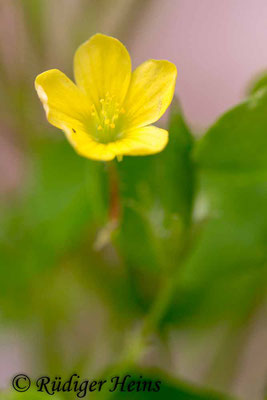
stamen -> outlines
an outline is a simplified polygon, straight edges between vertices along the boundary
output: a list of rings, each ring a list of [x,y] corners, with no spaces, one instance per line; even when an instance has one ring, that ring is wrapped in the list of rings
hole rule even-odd
[[[103,143],[108,143],[116,140],[119,138],[122,122],[122,116],[125,112],[124,107],[123,109],[122,104],[116,101],[116,97],[108,92],[107,91],[104,97],[100,98],[98,103],[91,105],[91,109],[90,109],[93,120],[94,127],[97,140]]]

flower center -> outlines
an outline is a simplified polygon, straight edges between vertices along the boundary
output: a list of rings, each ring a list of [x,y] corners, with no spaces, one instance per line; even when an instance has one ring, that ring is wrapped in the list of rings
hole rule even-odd
[[[107,92],[104,98],[100,99],[97,105],[93,104],[91,107],[91,116],[93,117],[94,129],[94,133],[95,139],[101,143],[107,143],[112,142],[120,138],[122,133],[123,114],[124,116],[125,112],[122,106],[116,101],[115,96],[111,95]]]

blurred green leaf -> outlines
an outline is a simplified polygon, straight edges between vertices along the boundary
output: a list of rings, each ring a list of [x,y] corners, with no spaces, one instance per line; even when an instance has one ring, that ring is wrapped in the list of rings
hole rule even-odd
[[[194,143],[193,137],[185,121],[180,107],[176,99],[172,106],[169,127],[169,142],[166,148],[159,154],[147,157],[128,157],[118,164],[118,168],[122,184],[122,199],[129,198],[139,202],[146,199],[145,206],[148,206],[148,201],[154,200],[158,200],[167,213],[176,213],[186,224],[190,220],[195,186],[194,165],[192,161],[191,153]]]
[[[259,181],[247,179],[230,179],[228,174],[219,173],[209,173],[205,169],[200,178],[201,202],[205,204],[206,212],[205,219],[202,223],[202,229],[195,245],[180,273],[176,300],[172,306],[167,319],[180,323],[185,322],[193,324],[197,321],[204,325],[221,321],[242,322],[263,300],[266,294],[267,272],[267,248],[266,244],[267,226],[267,183]]]
[[[71,149],[67,142],[42,141],[39,145],[34,148],[31,160],[31,173],[19,204],[15,206],[5,207],[5,212],[1,216],[0,262],[3,266],[1,274],[1,296],[9,295],[5,300],[16,303],[17,297],[27,293],[27,286],[33,276],[44,270],[50,269],[67,253],[76,248],[86,235],[95,235],[97,227],[104,223],[107,213],[107,198],[104,165],[100,163],[94,163],[80,157]]]
[[[250,95],[251,94],[255,94],[258,91],[267,87],[267,73],[265,70],[265,72],[261,74],[256,78],[253,81],[250,86],[248,91]]]
[[[23,393],[17,392],[14,390],[7,391],[3,392],[0,392],[0,400],[22,400],[20,399],[24,398],[27,400],[43,400],[45,396],[44,393],[40,393],[35,389],[31,389],[26,392]],[[61,400],[64,398],[60,394],[56,394],[52,396],[54,400]]]
[[[150,289],[150,297],[153,297],[158,285],[157,281],[160,273],[166,274],[166,270],[176,263],[181,241],[183,240],[183,232],[190,223],[195,184],[194,171],[194,166],[191,159],[191,152],[193,145],[193,138],[183,118],[180,108],[176,103],[172,109],[170,124],[170,139],[166,149],[159,154],[147,157],[128,157],[118,164],[118,169],[123,209],[123,218],[117,238],[117,243],[123,256],[136,290],[140,292],[140,303],[146,304],[146,300],[142,296],[142,285]],[[147,278],[150,285],[145,284]]]
[[[267,248],[266,244],[267,228],[267,186],[266,182],[267,162],[267,91],[263,90],[227,113],[212,126],[196,146],[195,157],[199,168],[198,185],[199,190],[194,213],[201,227],[196,244],[180,272],[175,303],[171,306],[165,321],[194,324],[198,321],[205,325],[221,321],[242,322],[261,304],[266,294],[267,270]]]
[[[177,99],[175,99],[171,108],[169,127],[169,144],[162,154],[159,162],[163,164],[163,166],[160,172],[159,180],[162,192],[163,202],[171,213],[176,213],[181,217],[184,224],[186,225],[190,223],[195,189],[195,167],[192,158],[192,152],[194,144],[194,139],[185,120],[180,106]]]
[[[198,143],[194,153],[196,161],[201,169],[209,169],[215,171],[227,172],[230,174],[249,172],[267,172],[267,89],[259,91],[242,103],[229,111],[220,118],[208,131]]]
[[[132,376],[125,381],[129,383],[129,382],[133,381],[137,382],[140,381],[142,382],[147,381],[146,388],[149,388],[149,382],[151,382],[151,390],[142,391],[122,392],[117,391],[110,397],[113,399],[136,399],[146,400],[158,398],[159,399],[195,400],[222,400],[231,399],[227,396],[224,396],[202,388],[169,378],[158,371],[150,372],[141,371],[134,373],[128,373]],[[153,391],[156,387],[155,382],[159,382],[160,391]],[[123,377],[119,377],[121,382]]]
[[[193,145],[193,139],[189,130],[183,118],[180,108],[175,104],[172,110],[169,129],[170,135],[169,143],[166,149],[161,153],[154,156],[134,158],[128,157],[123,162],[118,164],[118,168],[121,184],[121,194],[125,213],[122,228],[122,232],[126,229],[136,229],[135,239],[143,243],[150,243],[154,240],[148,235],[163,239],[167,236],[171,236],[170,228],[174,227],[179,229],[179,225],[186,225],[190,222],[194,192],[195,179],[194,178],[194,166],[191,159],[191,152]],[[148,258],[151,258],[149,246],[144,245],[148,254]],[[122,239],[128,236],[123,234]],[[132,222],[127,219],[132,217]],[[133,226],[138,224],[138,228]],[[131,241],[129,245],[134,244]],[[142,246],[140,250],[142,253]]]

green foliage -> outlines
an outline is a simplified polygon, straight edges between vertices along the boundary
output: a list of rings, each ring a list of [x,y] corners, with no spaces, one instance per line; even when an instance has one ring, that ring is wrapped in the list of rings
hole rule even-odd
[[[228,172],[233,174],[242,173],[253,173],[251,172],[265,173],[267,168],[267,129],[266,125],[267,103],[267,90],[258,91],[258,92],[236,107],[225,114],[213,125],[199,142],[195,150],[195,158],[198,164],[201,169],[212,169],[214,173],[220,171]]]
[[[169,133],[169,144],[163,152],[154,156],[138,158],[130,156],[118,164],[118,170],[120,182],[123,213],[121,224],[117,239],[117,243],[123,256],[141,305],[146,306],[150,301],[158,287],[160,274],[165,275],[170,268],[176,268],[177,259],[183,239],[185,231],[190,224],[195,187],[194,167],[191,156],[191,152],[193,145],[193,138],[183,118],[180,108],[176,102],[172,109]]]
[[[170,141],[164,152],[150,157],[129,157],[116,164],[122,215],[119,226],[112,234],[113,244],[106,238],[100,251],[94,247],[97,236],[108,232],[108,171],[103,163],[91,162],[77,156],[66,142],[49,139],[33,141],[28,156],[28,179],[18,199],[3,208],[1,230],[1,289],[2,308],[5,315],[18,318],[16,304],[21,302],[20,317],[26,318],[30,313],[45,321],[45,332],[51,332],[50,324],[57,325],[59,320],[69,320],[79,309],[77,292],[92,290],[105,301],[114,322],[120,326],[131,324],[137,318],[142,318],[149,310],[166,279],[172,279],[176,287],[165,314],[160,304],[157,309],[163,313],[159,321],[165,330],[170,326],[192,329],[211,327],[223,323],[241,327],[251,319],[265,299],[267,272],[266,246],[267,224],[266,204],[267,200],[265,145],[267,118],[267,92],[261,90],[218,120],[198,142],[194,140],[177,104],[173,104],[170,121]],[[221,397],[175,383],[165,383],[159,395],[187,399],[216,399]],[[72,283],[62,268],[67,263],[68,273],[73,269]],[[51,276],[53,280],[48,293],[43,295]],[[45,351],[54,348],[52,335]],[[58,365],[55,358],[48,355],[52,364]],[[66,292],[75,284],[76,289]],[[126,395],[134,398],[135,394]]]
[[[249,88],[249,92],[250,94],[254,94],[258,91],[267,87],[267,74],[265,70],[265,73],[260,74],[258,78],[256,79],[254,79]]]
[[[101,393],[97,392],[86,393],[85,397],[89,396],[95,399],[99,398],[103,399],[107,398],[112,400],[123,399],[127,400],[129,399],[138,400],[136,399],[147,400],[154,399],[155,395],[159,399],[167,399],[165,398],[184,400],[230,400],[230,397],[221,395],[210,390],[203,389],[193,385],[190,385],[184,382],[175,380],[166,376],[159,371],[130,371],[124,375],[114,375],[112,378],[119,376],[118,382],[122,382],[125,376],[125,384],[122,392],[120,384],[113,393],[108,390],[114,388],[116,379],[111,381],[111,378],[107,378],[108,386],[103,386]],[[30,400],[42,400],[47,394],[38,392],[36,388],[32,387],[30,390],[24,393],[19,393],[14,391],[4,392],[0,393],[0,400],[19,400],[22,396]],[[56,400],[60,400],[73,398],[76,394],[72,392],[68,393],[61,392],[53,394],[53,398]],[[126,389],[131,381],[135,390],[129,391]],[[83,378],[80,382],[84,380],[89,378]]]
[[[179,278],[176,300],[170,308],[166,321],[193,323],[199,322],[203,325],[223,322],[243,323],[249,318],[265,298],[267,275],[266,243],[267,225],[267,196],[266,173],[267,159],[266,155],[267,127],[267,91],[263,90],[228,112],[219,119],[197,143],[194,152],[198,173],[199,196],[196,202],[195,212],[201,227],[197,240],[184,266]]]
[[[48,128],[45,121],[40,122],[41,109],[33,88],[33,69],[38,69],[39,64],[50,63],[45,34],[45,3],[41,0],[23,0],[21,4],[26,32],[32,53],[25,70],[10,79],[4,65],[0,65],[1,83],[2,116],[17,134],[25,159],[26,178],[13,198],[1,200],[0,220],[0,298],[2,322],[14,326],[26,321],[21,332],[37,337],[39,365],[57,373],[77,367],[88,367],[93,371],[117,362],[132,335],[138,337],[138,328],[147,317],[152,326],[171,353],[177,351],[166,339],[171,328],[196,337],[200,333],[227,326],[229,333],[211,364],[213,370],[222,369],[221,354],[226,354],[227,361],[224,375],[234,370],[244,350],[240,338],[247,331],[266,299],[267,267],[267,79],[265,74],[250,87],[250,95],[246,100],[227,112],[199,139],[195,139],[184,118],[177,100],[172,106],[169,127],[170,139],[165,151],[151,157],[127,157],[116,165],[119,190],[119,200],[122,213],[117,228],[111,228],[109,216],[108,169],[104,163],[89,161],[78,156],[63,138],[58,139],[60,133]],[[113,398],[149,399],[153,397],[186,400],[218,400],[224,397],[166,377],[160,371],[146,375],[164,381],[160,393],[116,393]],[[93,6],[85,4],[75,18],[84,18],[71,33],[71,41],[84,40],[91,11],[90,29],[94,32],[100,3],[95,1]],[[0,399],[16,400],[23,397],[32,400],[39,400],[40,396],[32,391],[26,394],[2,393]],[[167,282],[174,286],[171,291],[159,297]],[[147,336],[139,349],[150,344]]]
[[[2,225],[0,263],[3,267],[1,275],[1,296],[8,296],[8,300],[16,303],[19,295],[27,298],[27,288],[34,276],[54,267],[67,252],[71,252],[80,242],[82,234],[94,235],[97,224],[105,220],[107,205],[107,195],[102,191],[105,186],[105,175],[103,170],[104,166],[100,164],[92,163],[78,157],[64,141],[47,143],[43,142],[36,144],[30,163],[31,168],[26,190],[21,196],[20,201],[1,215]]]
[[[38,393],[35,389],[31,389],[26,392],[22,393],[17,392],[14,390],[7,392],[0,392],[0,400],[21,400],[21,398],[25,398],[27,400],[43,400],[44,396],[46,396],[42,393]],[[53,394],[53,399],[58,400],[63,400],[63,397],[57,394],[55,394],[54,396]]]
[[[137,381],[141,382],[140,388],[144,387],[142,382],[146,382],[145,391],[138,391],[126,392],[116,391],[111,397],[112,400],[128,399],[139,400],[137,399],[146,400],[155,399],[155,397],[159,399],[195,400],[230,400],[230,398],[212,392],[207,390],[198,388],[180,381],[176,381],[165,376],[158,372],[139,371],[134,373],[128,373],[131,377],[126,380],[126,384],[132,381],[136,382],[135,387],[137,387]],[[155,382],[158,382],[160,390],[156,392],[152,389],[156,389]],[[152,390],[148,391],[150,381]]]

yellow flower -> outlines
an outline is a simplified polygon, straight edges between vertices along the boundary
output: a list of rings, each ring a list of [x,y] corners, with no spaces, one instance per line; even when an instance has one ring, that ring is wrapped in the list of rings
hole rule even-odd
[[[50,123],[65,132],[67,138],[76,151],[81,155],[96,160],[111,160],[116,156],[120,159],[124,155],[146,155],[161,152],[168,142],[168,132],[164,130],[151,125],[163,115],[171,102],[174,91],[177,73],[175,65],[165,60],[149,60],[141,64],[132,74],[131,67],[131,60],[128,52],[121,42],[114,38],[100,34],[96,34],[78,48],[74,58],[74,72],[76,85],[64,74],[56,69],[49,70],[37,76],[35,86],[46,113],[47,118]]]

